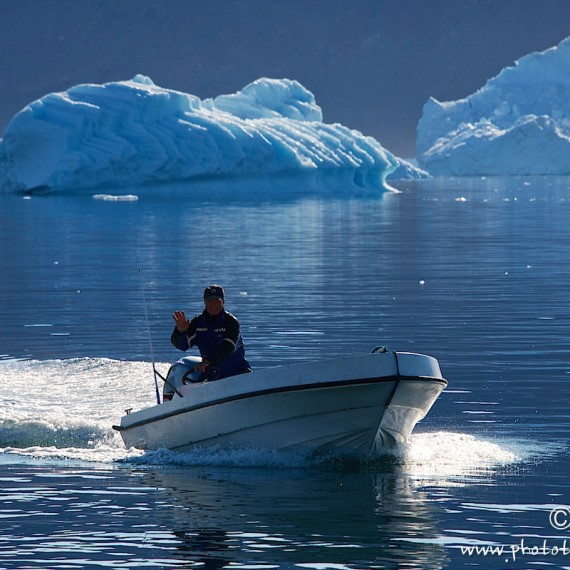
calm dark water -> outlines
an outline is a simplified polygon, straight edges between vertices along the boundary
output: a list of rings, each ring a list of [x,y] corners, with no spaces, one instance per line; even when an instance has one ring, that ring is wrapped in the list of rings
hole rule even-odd
[[[570,568],[570,516],[563,510],[554,512],[558,527],[551,525],[551,510],[570,504],[567,455],[570,358],[567,248],[570,244],[570,178],[443,180],[398,184],[400,195],[342,196],[326,189],[306,191],[294,178],[277,188],[259,181],[254,192],[239,184],[201,184],[196,191],[164,187],[136,191],[139,200],[109,201],[86,195],[0,196],[0,379],[4,385],[0,431],[0,568],[150,567],[155,568]],[[109,428],[129,398],[141,398],[123,384],[139,381],[135,391],[153,397],[152,384],[140,381],[140,367],[150,360],[144,301],[148,309],[153,352],[161,366],[179,357],[169,343],[173,309],[200,312],[202,288],[215,281],[226,287],[226,307],[240,318],[250,361],[256,367],[368,351],[378,345],[436,355],[450,385],[418,429],[408,449],[365,465],[324,457],[276,457],[251,450],[233,453],[217,450],[187,455],[122,453]],[[461,551],[461,546],[503,546],[503,553]],[[107,381],[120,366],[122,375]]]

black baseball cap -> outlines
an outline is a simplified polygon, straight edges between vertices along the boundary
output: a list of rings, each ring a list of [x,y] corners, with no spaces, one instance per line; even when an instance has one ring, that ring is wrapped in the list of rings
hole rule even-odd
[[[204,291],[204,300],[215,299],[224,300],[224,291],[222,287],[218,285],[209,285]]]

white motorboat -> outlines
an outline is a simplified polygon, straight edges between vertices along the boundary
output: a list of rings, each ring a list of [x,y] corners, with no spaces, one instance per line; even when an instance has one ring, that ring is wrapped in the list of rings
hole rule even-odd
[[[220,380],[195,383],[171,372],[167,379],[167,387],[177,388],[172,400],[125,415],[114,429],[119,431],[126,446],[147,449],[167,448],[178,451],[185,451],[197,446],[227,446],[284,449],[324,447],[362,456],[373,454],[392,444],[405,442],[419,420],[423,419],[447,384],[435,358],[421,354],[390,351],[380,346],[370,354],[268,368]],[[201,359],[187,356],[181,362],[188,372]]]

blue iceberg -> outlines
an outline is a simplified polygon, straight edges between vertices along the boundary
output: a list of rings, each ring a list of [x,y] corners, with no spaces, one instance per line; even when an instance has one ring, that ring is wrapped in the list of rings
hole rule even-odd
[[[543,52],[532,53],[518,60],[514,66],[505,68],[476,92],[463,99],[450,102],[440,102],[432,98],[425,105],[417,130],[417,157],[419,165],[433,175],[444,176],[509,175],[570,175],[570,37],[558,45]]]
[[[159,87],[147,77],[138,75],[130,81],[79,85],[60,93],[51,93],[28,105],[11,120],[0,142],[0,186],[4,191],[15,192],[40,190],[57,191],[91,189],[105,187],[128,187],[209,177],[233,177],[298,173],[334,174],[343,177],[360,188],[389,189],[385,179],[399,165],[399,161],[373,138],[339,124],[326,124],[312,93],[295,80],[258,79],[237,93],[203,100],[193,95]]]

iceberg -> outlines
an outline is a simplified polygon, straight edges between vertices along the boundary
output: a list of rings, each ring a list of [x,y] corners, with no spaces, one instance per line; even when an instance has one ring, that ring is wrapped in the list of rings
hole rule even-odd
[[[415,159],[405,159],[396,157],[397,163],[398,163],[396,169],[391,172],[386,178],[391,181],[396,180],[419,180],[431,178],[430,174],[425,170],[419,167]]]
[[[77,85],[64,92],[49,94],[30,104],[12,118],[0,142],[0,187],[7,192],[78,190],[111,187],[130,187],[163,182],[184,181],[207,177],[232,177],[299,173],[336,174],[346,177],[358,187],[387,190],[386,176],[400,165],[398,160],[375,139],[339,124],[326,124],[313,94],[297,81],[285,79],[258,79],[237,93],[202,100],[196,96],[156,86],[149,77],[138,75],[129,81]]]
[[[570,37],[553,47],[543,52],[532,53],[515,62],[514,66],[505,68],[476,92],[461,100],[450,102],[440,102],[432,98],[425,104],[417,129],[416,151],[419,165],[435,176],[516,175],[570,175]]]

